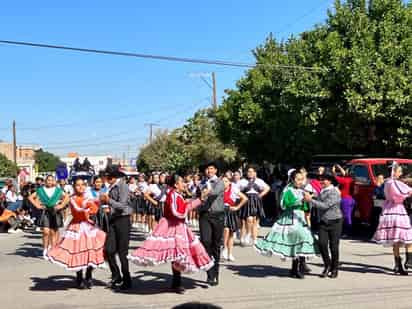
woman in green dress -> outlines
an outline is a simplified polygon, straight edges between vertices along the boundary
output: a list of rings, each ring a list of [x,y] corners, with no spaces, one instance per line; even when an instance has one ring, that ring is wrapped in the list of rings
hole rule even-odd
[[[272,229],[266,237],[257,241],[254,248],[261,254],[267,256],[277,255],[284,259],[291,259],[293,260],[291,273],[292,277],[300,278],[304,278],[305,266],[305,262],[306,258],[316,256],[317,252],[317,248],[312,234],[305,218],[305,211],[309,211],[309,206],[303,199],[304,176],[298,171],[294,170],[291,174],[289,183],[285,188],[282,194],[281,201],[281,206],[282,212],[279,218],[274,224]]]

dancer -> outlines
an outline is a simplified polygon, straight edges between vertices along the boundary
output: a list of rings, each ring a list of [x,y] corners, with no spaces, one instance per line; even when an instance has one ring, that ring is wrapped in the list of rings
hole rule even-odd
[[[412,229],[409,217],[403,203],[406,198],[412,195],[412,188],[399,180],[402,174],[402,168],[397,162],[393,162],[391,169],[391,178],[386,181],[384,187],[385,201],[383,211],[380,217],[379,224],[373,239],[378,243],[388,246],[388,245],[393,247],[393,253],[395,261],[395,274],[408,275],[407,271],[404,270],[400,255],[400,247],[404,246],[406,250],[406,254],[407,258],[404,265],[408,268],[412,268]]]
[[[320,175],[319,177],[322,188],[319,196],[315,196],[309,192],[305,192],[304,198],[306,202],[310,202],[312,206],[318,210],[320,222],[319,227],[319,248],[324,264],[324,269],[321,275],[322,279],[328,276],[331,278],[337,278],[338,274],[339,258],[339,243],[342,230],[342,215],[340,207],[341,199],[339,190],[332,184],[336,181],[332,172],[327,171]],[[330,248],[331,258],[329,254],[329,247]]]
[[[289,183],[284,190],[281,197],[281,208],[283,211],[278,219],[272,227],[272,229],[264,239],[258,240],[254,246],[258,253],[267,256],[277,255],[284,259],[292,258],[292,263],[291,276],[296,278],[303,279],[305,274],[305,262],[306,258],[312,257],[316,256],[317,250],[314,239],[306,221],[305,213],[309,208],[303,199],[304,189],[304,175],[297,170],[293,170],[290,175],[290,179]]]
[[[221,179],[223,180],[225,189],[224,194],[225,215],[224,230],[224,248],[222,254],[223,259],[233,262],[235,259],[233,255],[234,233],[238,232],[239,226],[239,220],[238,211],[244,206],[247,201],[247,197],[242,193],[239,190],[236,186],[231,183],[228,177],[225,176]]]
[[[154,230],[156,226],[163,214],[163,209],[166,198],[167,190],[167,186],[160,184],[160,174],[154,174],[153,177],[152,182],[149,186],[148,190],[145,194],[145,198],[149,204],[148,216],[147,214],[149,229],[149,234]]]
[[[108,205],[110,210],[110,214],[109,229],[105,246],[105,250],[112,275],[112,279],[110,283],[110,288],[116,288],[120,286],[120,290],[127,290],[132,287],[132,283],[129,271],[129,267],[127,258],[129,243],[130,225],[131,227],[130,219],[131,209],[128,204],[129,194],[128,186],[122,178],[124,175],[119,171],[119,167],[116,165],[111,165],[106,167],[105,174],[110,185],[108,193],[100,195],[100,202],[104,205]],[[116,255],[118,254],[121,265],[121,273],[116,261]]]
[[[59,239],[59,234],[58,229],[63,227],[63,216],[62,211],[68,204],[71,198],[66,194],[61,190],[63,189],[56,187],[54,176],[48,175],[45,180],[45,185],[40,187],[33,193],[29,196],[29,200],[37,209],[42,210],[39,226],[42,227],[43,239],[43,256],[46,256],[48,250],[56,245]]]
[[[209,285],[214,286],[219,285],[219,269],[220,251],[223,237],[224,221],[224,185],[222,180],[217,177],[218,168],[216,163],[213,162],[208,164],[206,168],[208,179],[205,190],[203,191],[202,204],[199,208],[199,222],[201,241],[209,255],[214,259],[215,263],[213,267],[207,273],[207,281]]]
[[[258,227],[261,219],[265,217],[262,200],[264,196],[270,192],[270,187],[261,179],[257,177],[256,167],[250,165],[247,170],[247,179],[242,179],[240,183],[240,188],[243,193],[245,193],[248,198],[248,203],[241,209],[240,216],[242,220],[241,239],[241,245],[252,245],[256,241],[258,234]]]
[[[146,240],[141,247],[134,251],[128,258],[138,265],[147,266],[157,265],[171,261],[173,275],[172,288],[180,292],[183,290],[181,284],[181,272],[193,272],[201,269],[207,271],[213,266],[213,262],[200,242],[190,229],[185,222],[185,217],[190,209],[199,205],[200,199],[185,201],[182,195],[185,188],[183,178],[178,175],[173,175],[170,179],[170,187],[165,204],[164,215],[153,232]]]
[[[92,286],[92,272],[94,268],[103,267],[104,263],[104,255],[103,251],[106,237],[105,233],[96,227],[90,217],[98,212],[98,206],[94,201],[89,199],[85,193],[86,189],[86,185],[83,179],[77,179],[74,184],[74,194],[70,200],[70,205],[71,213],[73,218],[59,243],[46,253],[46,258],[50,261],[61,266],[68,270],[76,271],[76,286],[81,289],[86,288],[90,289]],[[83,281],[83,270],[86,270],[85,279]]]

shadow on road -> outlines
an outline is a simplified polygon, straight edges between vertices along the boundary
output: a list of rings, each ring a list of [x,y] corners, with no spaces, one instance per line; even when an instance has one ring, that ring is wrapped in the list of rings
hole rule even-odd
[[[381,273],[386,274],[386,273],[390,274],[393,273],[393,269],[387,267],[376,265],[372,265],[361,263],[346,262],[342,262],[340,267],[338,268],[342,271],[350,272],[365,273],[373,273],[377,274]]]
[[[117,293],[129,294],[140,295],[146,295],[168,293],[176,293],[170,288],[172,281],[172,275],[168,274],[146,271],[138,271],[134,277],[132,278],[133,282],[133,287],[131,290],[123,291],[114,291]],[[208,288],[206,282],[201,281],[192,279],[188,276],[182,275],[182,285],[185,290],[189,290],[197,288]],[[149,277],[148,279],[144,277]]]
[[[229,270],[233,271],[235,275],[247,277],[260,278],[276,276],[279,277],[290,277],[290,272],[289,268],[285,264],[285,268],[280,268],[272,266],[260,265],[230,265],[228,264],[224,266]]]
[[[393,269],[383,266],[366,264],[362,263],[358,263],[348,262],[343,261],[339,263],[339,271],[347,272],[364,273],[385,274],[393,274]],[[312,263],[312,265],[317,265],[315,266],[323,267],[323,264],[317,263]]]
[[[36,277],[30,277],[34,285],[29,289],[32,291],[46,292],[49,291],[63,291],[71,289],[76,289],[75,274],[72,275],[74,276],[64,275],[52,276],[44,278]],[[93,286],[107,286],[104,282],[99,280],[93,279]]]
[[[16,255],[24,257],[37,258],[41,258],[43,253],[43,247],[41,243],[28,242],[23,244],[18,248],[17,248],[15,252],[9,253],[6,254],[8,255]]]

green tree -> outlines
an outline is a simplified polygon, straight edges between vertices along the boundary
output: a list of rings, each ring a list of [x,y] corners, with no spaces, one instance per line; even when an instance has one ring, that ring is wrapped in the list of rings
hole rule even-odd
[[[35,152],[35,163],[38,167],[38,171],[41,172],[52,172],[56,170],[57,165],[61,162],[59,157],[49,152],[44,151],[40,149]]]
[[[327,22],[284,42],[277,42],[271,34],[264,44],[254,50],[257,66],[247,72],[237,83],[236,89],[226,91],[227,95],[216,116],[219,135],[224,142],[235,144],[243,156],[259,162],[266,160],[273,162],[305,162],[313,153],[354,152],[377,154],[411,154],[412,150],[410,143],[412,128],[412,106],[411,102],[412,78],[411,70],[412,58],[412,5],[404,3],[400,0],[377,0],[371,1],[349,0],[345,2],[335,1],[335,11],[329,11]]]
[[[239,160],[236,148],[223,144],[217,135],[215,121],[214,117],[211,116],[211,111],[207,110],[201,110],[196,113],[184,126],[171,132],[165,131],[158,131],[153,141],[142,149],[138,157],[138,168],[143,171],[163,170],[173,172],[183,172],[191,170],[196,170],[207,161],[218,160],[224,165],[228,166]]]
[[[0,177],[16,177],[18,172],[18,168],[16,164],[8,159],[5,155],[1,154],[0,155]]]
[[[177,138],[174,132],[170,133],[167,131],[158,131],[155,135],[155,137],[152,142],[146,146],[140,151],[137,162],[138,169],[145,172],[157,170],[174,172],[179,170],[187,164],[187,156],[182,145]]]

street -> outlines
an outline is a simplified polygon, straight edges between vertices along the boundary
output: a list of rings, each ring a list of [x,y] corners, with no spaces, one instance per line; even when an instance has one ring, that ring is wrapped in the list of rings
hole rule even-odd
[[[176,305],[193,301],[207,302],[226,308],[348,308],[410,308],[412,278],[392,275],[393,260],[390,248],[384,248],[371,242],[352,240],[343,240],[341,244],[341,258],[342,264],[338,279],[322,279],[317,276],[322,270],[321,258],[310,261],[312,272],[303,280],[288,278],[290,262],[282,262],[278,257],[268,258],[257,255],[252,248],[235,247],[236,262],[222,264],[220,285],[216,287],[208,287],[205,283],[206,274],[202,273],[184,276],[183,283],[186,290],[182,296],[169,291],[171,276],[170,265],[164,265],[154,268],[143,268],[131,265],[134,288],[126,293],[114,292],[104,287],[109,280],[109,270],[98,270],[94,272],[95,286],[90,290],[78,290],[74,288],[74,274],[43,260],[40,233],[26,232],[12,235],[0,234],[0,257],[1,281],[0,298],[2,302],[2,308],[125,308],[171,308]],[[142,241],[143,235],[133,231],[130,250],[136,248]],[[263,235],[270,229],[262,228],[259,234]]]

